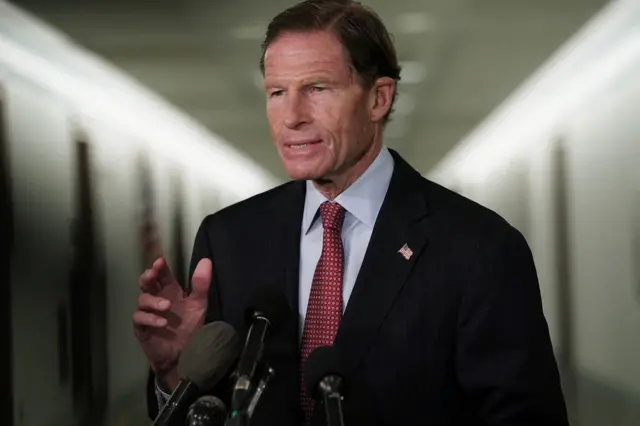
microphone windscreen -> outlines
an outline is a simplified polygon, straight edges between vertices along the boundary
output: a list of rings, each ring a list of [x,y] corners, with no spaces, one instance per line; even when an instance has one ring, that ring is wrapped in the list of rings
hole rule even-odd
[[[187,416],[186,426],[222,426],[225,424],[226,416],[226,406],[220,399],[214,396],[205,395],[196,400],[190,407]]]
[[[238,335],[232,326],[224,322],[219,321],[206,324],[194,332],[187,343],[179,358],[177,369],[180,378],[187,378],[196,384],[203,391],[211,389],[223,378],[239,356],[241,348],[241,343]]]
[[[252,293],[250,301],[246,311],[246,321],[249,325],[256,314],[263,316],[270,322],[273,329],[277,329],[287,318],[291,312],[285,295],[280,289],[274,286],[260,286]]]
[[[318,384],[326,377],[332,375],[340,377],[344,379],[344,369],[339,352],[336,348],[328,346],[321,346],[313,350],[305,362],[304,367],[304,379],[309,394],[315,398],[319,398],[318,391]]]

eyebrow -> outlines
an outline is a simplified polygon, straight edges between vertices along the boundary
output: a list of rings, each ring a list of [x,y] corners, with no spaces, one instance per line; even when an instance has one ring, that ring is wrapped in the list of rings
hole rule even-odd
[[[333,78],[326,76],[316,76],[312,77],[306,78],[301,81],[301,86],[307,86],[315,84],[324,84],[337,85],[337,81]],[[265,79],[263,86],[265,90],[267,90],[279,87],[284,87],[284,85],[279,83],[277,80],[269,81]]]

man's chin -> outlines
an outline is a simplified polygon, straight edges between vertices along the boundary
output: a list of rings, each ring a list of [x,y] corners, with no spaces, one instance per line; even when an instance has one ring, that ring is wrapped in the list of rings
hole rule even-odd
[[[295,180],[315,180],[322,179],[323,174],[316,170],[312,170],[307,168],[297,167],[286,167],[285,165],[285,170],[290,179]]]
[[[298,181],[316,180],[319,179],[312,174],[298,173],[288,173],[288,175],[291,180]]]

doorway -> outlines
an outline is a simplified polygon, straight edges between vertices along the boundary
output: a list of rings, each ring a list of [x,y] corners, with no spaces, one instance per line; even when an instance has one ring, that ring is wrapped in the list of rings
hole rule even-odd
[[[150,268],[153,263],[162,253],[158,224],[156,218],[155,197],[151,167],[150,161],[146,153],[140,153],[137,160],[137,167],[139,187],[140,192],[139,197],[140,202],[139,209],[139,236],[141,267],[141,271]]]
[[[559,331],[559,337],[561,352],[559,358],[563,368],[567,368],[571,365],[573,357],[572,350],[572,309],[570,250],[569,222],[567,181],[566,158],[567,154],[562,140],[559,140],[554,149],[554,174],[553,185],[554,191],[556,250],[556,274],[558,305]]]
[[[12,298],[12,276],[11,272],[13,233],[13,212],[11,184],[11,169],[6,119],[6,98],[0,85],[0,282],[4,288],[3,296],[0,300],[0,340],[3,344],[0,353],[0,381],[4,389],[0,397],[0,424],[13,425],[13,366],[12,308],[11,304]]]
[[[561,372],[564,391],[567,399],[567,404],[570,418],[575,416],[577,400],[576,378],[574,369],[573,302],[571,251],[571,245],[568,176],[568,165],[566,145],[563,139],[559,138],[554,145],[553,154],[553,177],[552,181],[555,231],[555,236],[557,303],[557,307],[559,351],[557,355],[559,367]]]
[[[186,254],[184,248],[184,206],[185,202],[183,194],[183,188],[181,176],[177,171],[174,174],[174,194],[172,226],[172,246],[173,264],[172,271],[175,278],[180,283],[186,288],[190,288],[189,278],[186,267]]]
[[[72,396],[77,419],[81,425],[100,425],[105,414],[108,397],[107,329],[106,280],[105,262],[99,233],[97,227],[97,212],[93,188],[95,175],[91,159],[91,147],[84,135],[77,135],[75,139],[76,187],[75,215],[72,223],[73,231],[73,248],[72,271],[69,288],[70,313],[71,375],[71,384]]]

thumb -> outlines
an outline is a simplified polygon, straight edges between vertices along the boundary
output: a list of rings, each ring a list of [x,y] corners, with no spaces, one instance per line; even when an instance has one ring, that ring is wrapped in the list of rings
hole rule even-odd
[[[207,297],[212,277],[212,262],[209,258],[204,258],[199,261],[193,273],[191,284],[191,297],[198,299],[206,299]]]

